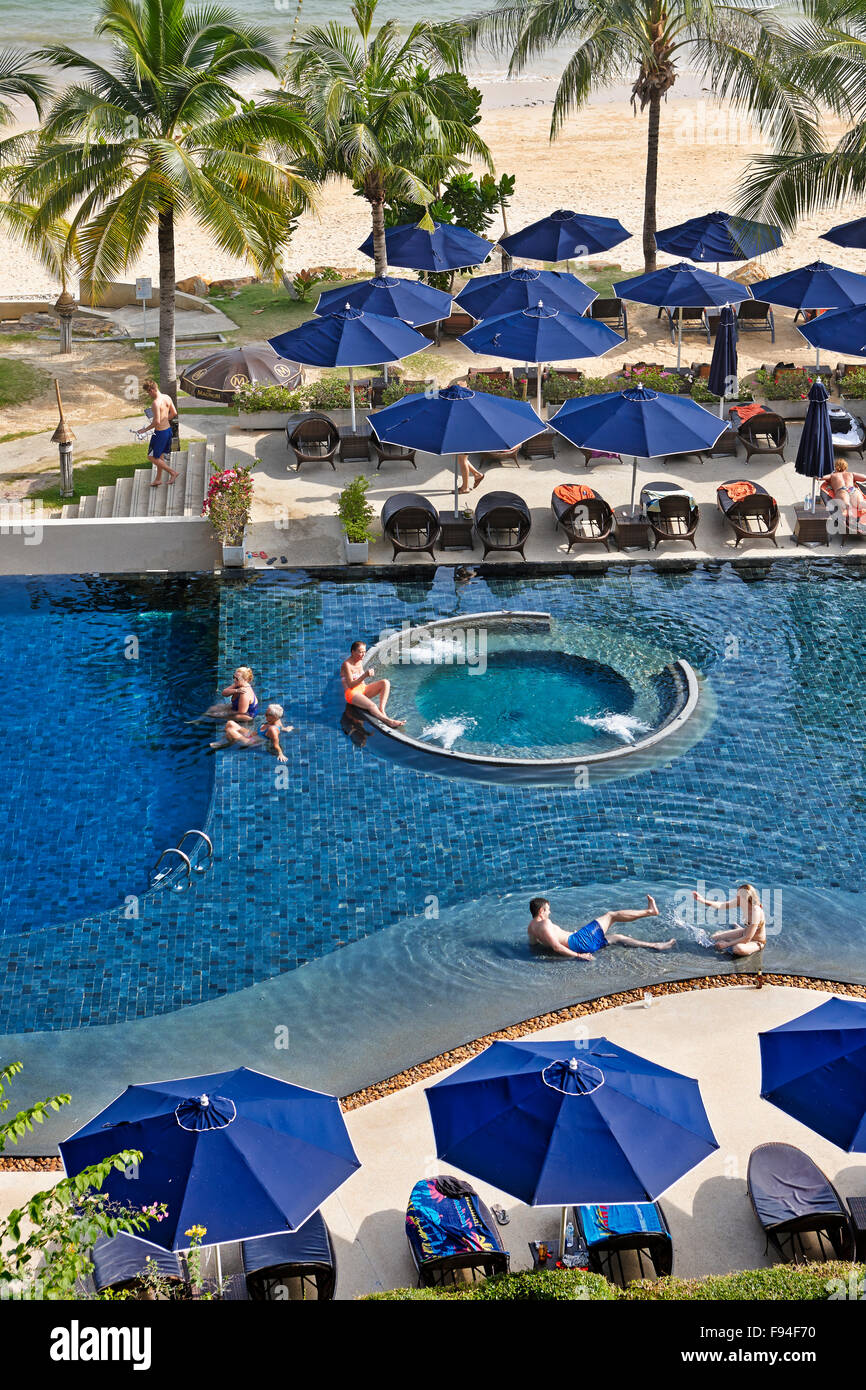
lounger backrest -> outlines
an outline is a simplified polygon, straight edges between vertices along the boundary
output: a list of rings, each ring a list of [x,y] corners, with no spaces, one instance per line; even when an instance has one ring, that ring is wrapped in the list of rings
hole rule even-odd
[[[768,318],[771,311],[770,304],[759,299],[747,299],[740,302],[737,313],[739,318],[743,319],[764,320]]]
[[[389,519],[386,529],[396,535],[404,535],[410,532],[415,533],[422,533],[428,537],[433,533],[434,529],[438,531],[438,520],[421,508],[405,508],[396,513]]]

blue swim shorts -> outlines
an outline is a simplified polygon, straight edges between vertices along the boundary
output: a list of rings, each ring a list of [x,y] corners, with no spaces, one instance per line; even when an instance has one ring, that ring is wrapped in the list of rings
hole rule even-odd
[[[172,431],[170,427],[165,429],[154,431],[151,437],[151,441],[148,453],[151,458],[161,458],[171,452],[172,438]]]
[[[569,935],[568,942],[569,948],[574,952],[594,954],[608,945],[604,932],[596,919]]]

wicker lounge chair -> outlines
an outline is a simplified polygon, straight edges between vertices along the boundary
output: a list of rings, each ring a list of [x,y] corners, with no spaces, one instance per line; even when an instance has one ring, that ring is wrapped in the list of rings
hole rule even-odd
[[[755,1148],[750,1155],[747,1177],[748,1193],[756,1216],[767,1238],[767,1247],[772,1246],[781,1261],[789,1263],[835,1260],[854,1260],[855,1238],[850,1218],[835,1187],[809,1156],[794,1146],[786,1143],[768,1143]]]
[[[737,309],[737,329],[739,333],[768,331],[771,336],[771,342],[775,343],[775,325],[772,307],[767,303],[758,299],[747,299],[740,302]]]
[[[441,528],[436,507],[423,495],[411,493],[397,493],[385,500],[381,516],[384,537],[393,545],[392,561],[401,553],[428,553],[434,558],[434,547],[441,534]]]
[[[787,427],[783,418],[774,412],[766,411],[749,417],[739,428],[739,437],[746,449],[747,462],[755,455],[777,455],[784,460],[784,452],[788,439]]]
[[[320,1301],[331,1300],[335,1297],[337,1270],[330,1233],[320,1212],[316,1212],[296,1231],[247,1240],[241,1243],[241,1255],[248,1293],[251,1300],[258,1301],[274,1300],[279,1301],[315,1299]]]
[[[712,447],[708,449],[700,451],[699,456],[702,462],[706,458],[710,458],[726,456],[736,456],[738,452],[739,440],[737,432],[730,428],[726,428]]]
[[[829,532],[840,537],[840,541],[844,545],[846,539],[866,539],[866,522],[862,521],[858,523],[856,516],[852,516],[847,508],[840,514],[840,505],[827,487],[825,478],[820,485],[818,500],[827,508],[828,514],[827,528]],[[866,483],[858,481],[857,486],[864,498],[864,507],[866,507]]]
[[[501,465],[507,463],[513,463],[519,468],[519,455],[522,445],[516,445],[509,449],[503,450],[492,450],[480,452],[479,461],[481,465]]]
[[[690,494],[673,484],[665,481],[648,484],[641,490],[641,505],[645,510],[654,538],[656,547],[663,541],[688,541],[696,549],[695,536],[700,519],[700,511]]]
[[[417,469],[417,465],[415,461],[416,450],[402,445],[382,442],[373,435],[372,444],[377,456],[377,472],[381,469],[382,463],[386,461],[405,462],[411,463],[413,467]]]
[[[834,453],[839,454],[857,453],[862,460],[866,443],[866,425],[861,417],[853,414],[844,407],[835,404],[829,408],[831,427],[831,434]]]
[[[531,529],[531,514],[528,506],[522,498],[510,492],[499,491],[488,494],[480,499],[475,509],[474,520],[475,529],[483,544],[483,559],[491,552],[518,551],[525,560],[524,548]]]
[[[504,1248],[491,1213],[470,1184],[449,1175],[420,1180],[412,1189],[406,1213],[406,1233],[420,1287],[430,1287],[509,1272],[509,1254]]]
[[[340,444],[340,437],[338,427],[328,416],[317,412],[311,412],[290,417],[286,425],[287,448],[294,451],[296,459],[296,469],[300,472],[301,465],[306,462],[321,464],[327,462],[335,469],[334,459]]]
[[[167,1281],[174,1297],[183,1298],[188,1294],[188,1285],[179,1257],[175,1253],[126,1233],[120,1233],[112,1237],[103,1238],[97,1241],[92,1250],[93,1269],[92,1276],[98,1293],[107,1290],[129,1293],[138,1298],[151,1298],[152,1294],[144,1278],[149,1260],[151,1270]]]
[[[572,1209],[575,1229],[588,1251],[590,1271],[603,1275],[621,1288],[634,1279],[657,1278],[671,1274],[673,1266],[673,1245],[666,1218],[658,1203],[600,1206],[577,1206]]]
[[[613,512],[608,503],[599,495],[588,488],[591,495],[576,502],[569,502],[553,491],[551,498],[551,506],[556,526],[561,527],[568,539],[568,554],[575,545],[603,544],[606,550],[610,549],[610,539],[613,529]]]
[[[628,339],[628,321],[625,301],[615,297],[597,297],[586,311],[586,316],[606,323]]]
[[[521,452],[525,458],[530,459],[538,457],[551,458],[555,457],[555,447],[556,433],[551,428],[546,430],[532,437],[521,445]]]
[[[724,518],[731,526],[736,536],[735,549],[742,541],[755,540],[770,540],[777,546],[776,535],[780,520],[779,506],[763,486],[753,483],[754,492],[738,500],[733,500],[727,490],[743,480],[730,480],[717,488],[717,502]]]

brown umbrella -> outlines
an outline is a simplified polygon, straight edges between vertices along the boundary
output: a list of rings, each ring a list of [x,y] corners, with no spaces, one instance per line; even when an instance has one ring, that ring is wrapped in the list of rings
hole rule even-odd
[[[302,381],[302,370],[299,365],[280,357],[268,343],[260,342],[217,351],[184,369],[179,380],[180,387],[192,396],[202,399],[231,403],[238,390],[251,384],[274,385],[294,389]]]

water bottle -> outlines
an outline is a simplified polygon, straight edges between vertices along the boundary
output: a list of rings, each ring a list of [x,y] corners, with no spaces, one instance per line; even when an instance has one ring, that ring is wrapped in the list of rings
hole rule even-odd
[[[574,1227],[572,1222],[568,1222],[565,1232],[565,1245],[564,1254],[569,1254],[573,1248],[574,1238]]]

